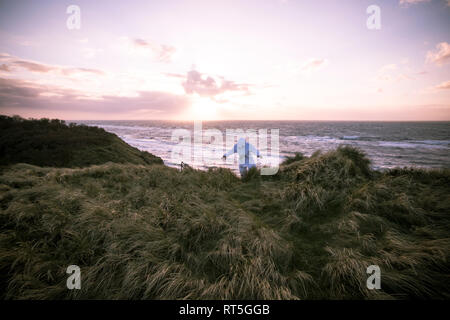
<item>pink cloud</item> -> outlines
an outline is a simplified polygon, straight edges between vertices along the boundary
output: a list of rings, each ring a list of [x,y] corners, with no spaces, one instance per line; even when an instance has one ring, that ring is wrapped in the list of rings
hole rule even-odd
[[[211,98],[229,91],[236,91],[245,92],[247,95],[249,92],[249,84],[238,84],[233,81],[225,80],[222,76],[220,81],[215,79],[211,76],[207,75],[204,76],[199,72],[195,70],[192,70],[187,73],[186,80],[182,84],[187,94],[192,94],[196,93],[202,96]]]
[[[5,64],[1,64],[3,65],[0,65],[0,69],[1,71],[10,72],[11,70],[9,66]]]
[[[85,68],[64,68],[66,69],[61,69],[61,73],[65,75],[71,75],[77,73],[88,73],[98,75],[102,75],[106,74],[102,71],[97,69]]]
[[[414,73],[413,71],[403,65],[407,63],[398,64],[392,63],[394,64],[388,64],[383,66],[378,70],[377,79],[384,81],[394,81],[411,80],[415,79],[413,75],[423,75],[427,73],[426,71],[418,72]]]
[[[177,95],[165,92],[153,91],[140,91],[136,97],[103,96],[99,98],[94,99],[79,91],[55,86],[45,86],[28,81],[13,79],[8,79],[0,78],[0,109],[29,110],[55,110],[63,112],[66,111],[70,112],[74,111],[88,113],[102,113],[110,115],[121,113],[130,113],[145,110],[156,115],[165,115],[168,117],[183,111],[189,106],[189,99],[185,96]]]
[[[157,61],[166,63],[171,62],[173,56],[176,51],[176,48],[172,46],[163,44],[160,44],[142,39],[134,39],[134,45],[141,48],[147,48],[152,52],[155,57]]]
[[[24,60],[16,60],[11,62],[10,66],[22,67],[32,72],[42,73],[46,73],[50,71],[56,70],[57,68],[43,64],[33,62]]]
[[[169,77],[179,78],[186,79],[186,75],[182,74],[174,73],[162,73],[165,75]]]
[[[169,117],[184,111],[189,105],[190,101],[188,96],[158,91],[137,91],[135,96],[130,97],[115,95],[92,95],[91,93],[54,84],[43,85],[37,82],[18,79],[0,78],[0,110],[22,110],[26,113],[31,112],[39,112],[39,110],[51,110],[59,112],[83,112],[84,114],[103,113],[112,115],[145,112],[156,115]],[[89,75],[89,78],[104,75],[102,70],[88,68],[55,66],[22,59],[0,52],[0,61],[5,63],[0,65],[0,70],[8,72],[17,69],[24,69],[34,73],[52,73],[75,79],[71,77],[81,74]]]
[[[317,58],[313,58],[306,62],[301,68],[302,71],[304,71],[308,72],[317,70],[327,65],[328,64],[328,60],[327,59]]]
[[[439,66],[441,66],[449,62],[450,62],[450,44],[446,42],[442,42],[438,44],[437,44],[436,48],[437,50],[433,52],[434,51],[428,51],[426,57],[426,62],[431,63],[433,63]]]
[[[53,65],[49,65],[33,61],[17,58],[3,52],[0,56],[0,61],[4,61],[5,63],[1,65],[0,70],[9,72],[17,68],[21,68],[29,71],[35,73],[43,73],[56,72],[61,74],[67,76],[71,75],[75,73],[87,73],[101,75],[105,73],[99,69],[85,68],[64,67]]]
[[[450,80],[445,82],[444,82],[436,86],[436,89],[443,89],[447,90],[450,89]]]

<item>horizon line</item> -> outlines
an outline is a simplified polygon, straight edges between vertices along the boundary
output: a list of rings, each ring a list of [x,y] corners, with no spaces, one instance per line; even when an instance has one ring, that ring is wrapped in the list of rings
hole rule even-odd
[[[46,117],[44,116],[39,118],[31,117],[24,117],[20,115],[12,115],[0,114],[0,116],[12,117],[17,116],[24,119],[29,120],[31,119],[36,120],[47,119],[52,120],[54,119],[66,121],[161,121],[184,122],[192,122],[196,121],[209,122],[234,121],[245,121],[272,122],[276,121],[287,122],[450,122],[450,119],[446,120],[387,120],[379,119],[371,120],[363,119],[359,120],[341,119],[269,119],[271,120],[265,119],[184,119],[186,120],[178,119],[70,119]]]

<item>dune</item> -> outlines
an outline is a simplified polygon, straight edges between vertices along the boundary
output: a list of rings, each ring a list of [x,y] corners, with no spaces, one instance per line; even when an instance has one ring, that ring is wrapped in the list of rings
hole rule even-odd
[[[140,152],[101,130],[75,126],[70,127],[60,122],[46,120],[37,124],[42,135],[23,136],[28,120],[2,118],[2,122],[18,122],[9,127],[1,124],[2,136],[7,135],[8,144],[2,143],[0,183],[0,282],[2,299],[414,299],[418,298],[449,299],[450,295],[448,284],[450,244],[449,230],[450,170],[400,168],[379,172],[371,169],[369,159],[358,149],[343,146],[326,153],[317,152],[310,157],[299,155],[285,160],[276,176],[262,176],[253,169],[245,179],[239,179],[229,169],[217,168],[204,171],[188,168],[181,171],[165,166],[155,156]],[[81,271],[81,290],[67,290],[66,267],[77,264]],[[381,290],[367,289],[367,267],[377,264],[381,271]],[[56,156],[49,141],[67,141],[71,143],[58,143],[58,153],[68,152],[66,157]],[[40,156],[29,158],[28,149]]]

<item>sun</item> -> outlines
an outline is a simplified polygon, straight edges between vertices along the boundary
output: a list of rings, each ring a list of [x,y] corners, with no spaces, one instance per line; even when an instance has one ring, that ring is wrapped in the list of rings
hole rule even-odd
[[[214,101],[209,98],[197,97],[193,102],[191,108],[191,117],[195,120],[219,120],[218,111],[220,107],[219,103]]]

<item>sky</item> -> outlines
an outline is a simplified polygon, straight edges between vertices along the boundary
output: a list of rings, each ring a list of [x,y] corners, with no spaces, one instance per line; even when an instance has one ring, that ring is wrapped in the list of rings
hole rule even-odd
[[[59,1],[0,0],[0,114],[39,118],[57,118],[69,120],[132,120],[136,119],[195,120],[261,120],[450,121],[450,0],[222,0],[199,0]],[[379,7],[379,16],[367,8],[372,5]],[[70,10],[74,4],[80,11]],[[375,20],[380,28],[373,28]]]

